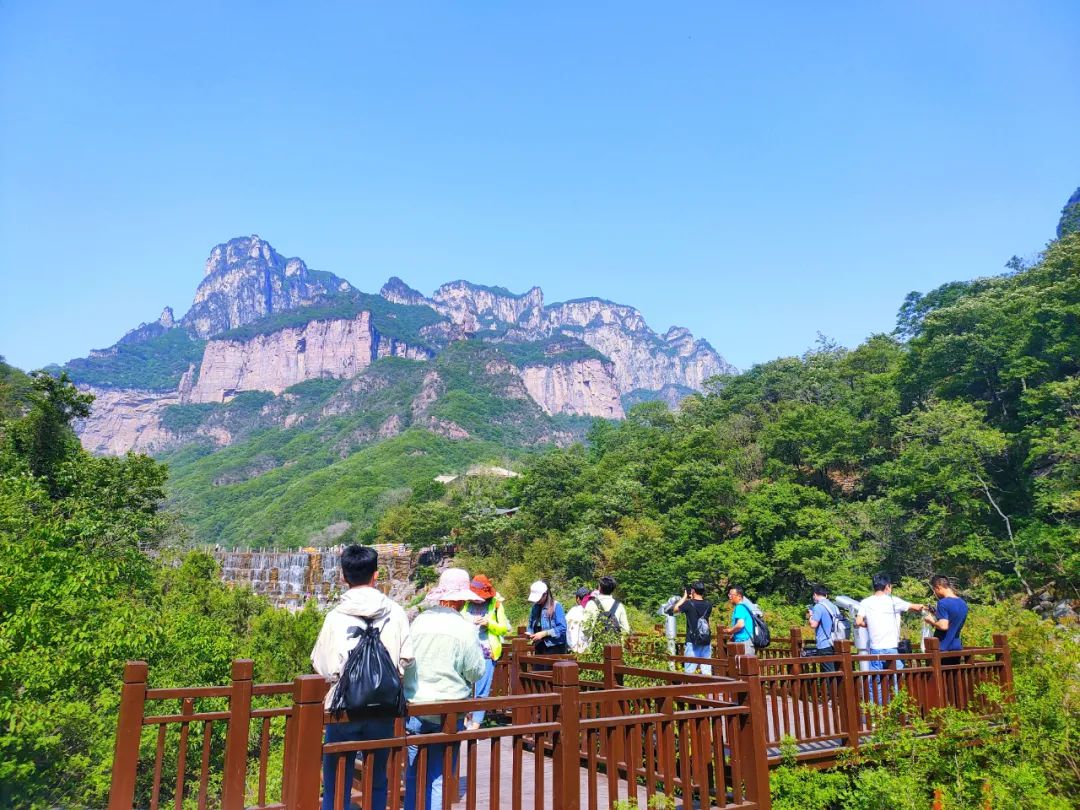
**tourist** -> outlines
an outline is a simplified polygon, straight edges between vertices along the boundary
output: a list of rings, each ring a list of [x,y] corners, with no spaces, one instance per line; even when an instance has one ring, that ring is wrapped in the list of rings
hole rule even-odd
[[[430,590],[424,600],[431,606],[414,619],[411,628],[411,638],[416,664],[406,672],[405,691],[411,708],[406,728],[409,734],[417,735],[442,732],[443,716],[419,714],[423,703],[459,700],[470,697],[474,685],[485,673],[485,660],[477,643],[476,626],[460,612],[466,603],[480,603],[485,600],[471,590],[469,574],[461,568],[450,568],[443,572],[436,586]],[[425,808],[442,808],[445,744],[426,745]],[[406,780],[405,809],[412,810],[416,807],[419,774],[417,765],[419,745],[408,745],[408,770]],[[458,720],[458,730],[464,729],[464,717]]]
[[[502,638],[511,630],[503,606],[504,598],[496,590],[486,575],[478,574],[473,577],[470,583],[470,589],[484,601],[478,602],[467,602],[463,610],[464,615],[472,621],[477,630],[478,642],[485,660],[485,670],[483,676],[475,685],[474,696],[478,698],[486,697],[490,694],[496,663],[501,655],[503,643]],[[475,711],[466,721],[466,729],[477,729],[484,720],[485,711]]]
[[[567,625],[563,607],[553,596],[547,583],[539,579],[531,585],[528,600],[532,605],[527,626],[527,631],[534,646],[534,652],[539,655],[548,655],[565,654],[567,650]]]
[[[569,650],[575,653],[582,653],[587,650],[590,642],[589,636],[586,630],[586,622],[585,607],[595,593],[587,587],[579,587],[575,593],[576,604],[566,613],[567,633],[567,641]]]
[[[925,607],[893,596],[891,579],[887,574],[879,573],[872,576],[873,594],[860,602],[856,618],[856,625],[867,628],[869,653],[874,656],[897,655],[899,651],[901,619],[902,614],[907,611],[920,612]],[[890,668],[888,664],[895,664],[895,669],[904,669],[904,663],[899,657],[891,661],[879,658],[870,662],[870,671],[878,671]],[[874,701],[880,704],[882,700],[880,677],[873,683]]]
[[[930,585],[938,601],[934,613],[924,615],[924,621],[934,628],[934,636],[939,639],[941,652],[962,650],[961,632],[968,614],[968,604],[956,594],[949,577],[939,574],[931,578]],[[960,657],[954,656],[942,659],[942,665],[954,665],[960,663]]]
[[[625,606],[614,597],[614,592],[617,586],[616,580],[612,577],[606,575],[599,578],[596,596],[590,600],[585,609],[587,613],[599,614],[602,618],[601,623],[606,626],[610,627],[613,632],[617,626],[619,635],[626,636],[630,634],[631,630]]]
[[[824,585],[814,585],[812,590],[814,603],[807,613],[809,624],[815,632],[816,654],[820,656],[830,656],[834,654],[834,641],[841,619],[839,608],[828,598],[828,592]],[[823,661],[819,663],[820,672],[837,672],[837,662],[829,662]]]
[[[358,642],[359,636],[350,637],[350,631],[362,623],[374,623],[379,629],[380,639],[402,675],[411,670],[414,656],[408,621],[404,610],[374,587],[378,576],[378,555],[373,547],[350,545],[342,551],[340,562],[342,575],[348,587],[336,606],[327,614],[311,655],[313,670],[336,684],[351,650]],[[325,739],[327,743],[394,737],[394,721],[393,717],[334,723],[326,726]],[[387,761],[389,749],[378,749],[372,755],[372,795],[369,807],[373,810],[384,810],[387,804]],[[333,786],[335,782],[338,756],[323,756],[323,810],[332,810],[334,803]],[[348,807],[356,755],[348,752],[345,756],[344,803]],[[325,706],[329,709],[334,693],[333,687],[327,693]]]
[[[686,638],[685,657],[712,658],[712,636],[709,621],[713,608],[713,602],[704,598],[705,590],[704,582],[696,581],[683,591],[682,598],[672,607],[673,613],[682,613],[686,618]],[[699,667],[698,663],[687,662],[684,666],[684,671],[688,673],[695,672]],[[711,664],[700,664],[701,674],[712,675]]]
[[[744,644],[745,655],[755,656],[756,652],[753,642],[753,616],[745,598],[744,589],[740,586],[734,585],[729,587],[728,594],[728,601],[733,606],[730,627],[721,628],[721,632],[725,635],[730,636],[732,641]]]

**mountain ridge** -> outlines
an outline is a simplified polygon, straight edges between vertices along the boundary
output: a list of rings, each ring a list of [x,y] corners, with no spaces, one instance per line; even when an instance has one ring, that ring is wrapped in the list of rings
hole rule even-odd
[[[79,386],[98,397],[90,417],[77,426],[81,441],[93,452],[118,455],[131,450],[166,455],[194,443],[215,452],[247,440],[259,430],[287,430],[332,419],[356,422],[351,434],[362,444],[381,441],[416,427],[451,440],[482,439],[510,445],[561,444],[581,437],[585,422],[568,431],[556,421],[562,418],[622,418],[628,405],[654,398],[675,406],[680,398],[701,389],[706,378],[735,371],[710,345],[679,325],[657,334],[637,309],[594,296],[548,304],[539,285],[521,293],[459,279],[441,284],[429,297],[392,275],[377,294],[363,292],[339,275],[309,268],[300,257],[286,257],[259,235],[230,239],[212,248],[188,311],[180,318],[167,306],[158,318],[128,331],[112,346],[62,366]],[[372,424],[363,397],[330,413],[299,412],[293,405],[293,388],[319,380],[359,380],[388,357],[430,367],[428,372],[394,372],[413,386]]]

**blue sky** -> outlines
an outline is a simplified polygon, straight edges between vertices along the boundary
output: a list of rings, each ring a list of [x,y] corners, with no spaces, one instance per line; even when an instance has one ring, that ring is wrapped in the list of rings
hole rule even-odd
[[[686,325],[739,367],[806,350],[819,330],[849,346],[891,326],[907,291],[1000,271],[1010,256],[1035,254],[1051,238],[1061,206],[1080,181],[1080,4],[1075,2],[729,3],[260,3],[32,2],[0,2],[0,353],[24,369],[87,354],[172,304],[178,316],[187,309],[211,247],[234,236],[258,233],[280,250],[374,292],[392,274],[425,292],[458,277],[521,291],[540,284],[549,301],[595,295],[638,306],[656,329]]]

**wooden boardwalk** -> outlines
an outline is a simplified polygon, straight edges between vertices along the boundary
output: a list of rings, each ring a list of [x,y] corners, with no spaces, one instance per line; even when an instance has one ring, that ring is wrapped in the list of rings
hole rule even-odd
[[[553,759],[549,756],[537,756],[533,751],[525,750],[522,755],[523,765],[520,784],[514,785],[510,765],[513,755],[513,744],[510,738],[501,738],[499,756],[500,762],[497,795],[493,795],[491,745],[485,742],[476,746],[476,808],[497,810],[560,810],[552,805]],[[598,810],[609,810],[613,802],[628,797],[628,784],[624,778],[617,781],[617,797],[610,797],[607,774],[597,774],[595,785],[590,793],[588,768],[579,769],[579,793],[582,810],[594,807]],[[457,801],[452,805],[455,809],[468,807],[465,799],[468,774],[466,750],[462,745],[459,761],[460,782]],[[643,786],[639,786],[638,808],[645,810],[647,806]],[[681,810],[683,806],[681,802],[675,806]],[[595,804],[590,800],[595,795]],[[538,783],[543,789],[538,791]]]

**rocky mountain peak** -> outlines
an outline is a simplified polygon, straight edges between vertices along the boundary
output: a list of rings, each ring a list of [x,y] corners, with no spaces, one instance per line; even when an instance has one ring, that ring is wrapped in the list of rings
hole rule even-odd
[[[267,242],[256,235],[235,238],[214,247],[206,263],[204,276],[196,291],[192,307],[182,320],[182,324],[200,338],[206,338],[275,313],[325,301],[339,293],[353,290],[350,284],[330,273],[311,271],[300,258],[285,258]]]
[[[504,324],[516,325],[527,328],[537,328],[541,325],[544,302],[543,291],[536,286],[523,294],[515,294],[504,288],[484,286],[461,280],[457,280],[440,286],[432,298],[435,308],[468,331],[474,332]]]
[[[393,303],[408,305],[419,305],[430,306],[431,302],[423,294],[411,287],[398,277],[393,275],[383,286],[380,291],[380,295],[385,299]]]
[[[171,307],[166,306],[163,310],[159,318],[158,323],[164,328],[169,329],[175,327],[175,318],[174,313]]]
[[[270,244],[256,235],[248,237],[237,237],[214,247],[205,265],[204,276],[230,271],[242,266],[251,261],[259,262],[272,266],[284,266],[285,260]]]

